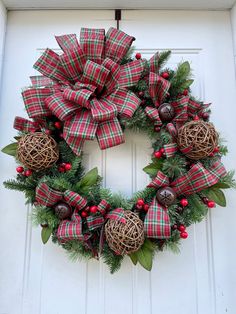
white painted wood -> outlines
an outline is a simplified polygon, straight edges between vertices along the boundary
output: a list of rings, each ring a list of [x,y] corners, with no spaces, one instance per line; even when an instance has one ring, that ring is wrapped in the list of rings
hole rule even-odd
[[[22,1],[14,0],[3,0],[3,1],[7,8],[11,10],[24,9],[94,9],[132,9],[130,10],[137,9],[188,9],[203,9],[207,10],[211,9],[216,10],[223,10],[232,8],[236,0],[197,0],[199,1],[191,0],[145,0],[147,1],[139,0],[115,0],[117,1],[103,0],[99,1],[93,0],[83,0],[79,1],[75,0],[66,0],[68,1],[60,0],[20,0]]]
[[[0,198],[5,201],[0,208],[1,219],[0,238],[4,240],[1,246],[3,257],[0,261],[0,314],[62,314],[67,313],[92,314],[117,313],[150,314],[156,313],[167,314],[174,313],[189,314],[212,314],[233,313],[236,306],[234,295],[235,287],[235,248],[232,240],[235,236],[234,222],[236,217],[232,206],[236,200],[233,192],[227,192],[229,206],[225,209],[215,208],[205,221],[190,228],[189,240],[183,241],[181,254],[175,255],[169,252],[158,254],[151,274],[139,267],[133,268],[128,258],[119,273],[111,276],[101,261],[70,263],[62,249],[52,244],[42,245],[40,241],[40,230],[33,228],[27,217],[29,210],[24,204],[24,197],[20,194],[0,188]],[[136,49],[148,58],[158,49],[172,48],[173,54],[168,66],[173,67],[182,59],[190,60],[196,79],[193,88],[193,93],[206,101],[213,101],[213,119],[217,127],[229,141],[230,154],[224,161],[228,168],[235,168],[235,146],[234,137],[236,126],[233,120],[235,115],[235,80],[230,18],[230,12],[142,11],[125,11],[120,28],[136,37]],[[112,11],[33,11],[31,12],[10,12],[8,18],[3,88],[1,97],[0,120],[0,146],[6,145],[15,134],[11,124],[15,115],[26,116],[20,94],[21,87],[29,85],[28,75],[36,74],[31,66],[45,47],[58,48],[52,35],[75,32],[79,33],[80,26],[95,27],[108,27],[115,24]],[[97,166],[105,180],[104,184],[115,191],[130,195],[147,184],[147,178],[141,170],[149,159],[150,144],[144,135],[136,135],[126,132],[126,144],[101,152],[96,143],[87,142],[85,164],[88,169]],[[15,173],[14,161],[0,154],[1,182]]]
[[[1,85],[1,79],[2,69],[3,55],[4,49],[5,37],[6,25],[7,17],[7,13],[6,9],[1,0],[0,1],[0,87]]]
[[[234,5],[230,12],[231,16],[231,23],[232,31],[233,47],[234,51],[235,65],[235,70],[236,68],[236,5]]]

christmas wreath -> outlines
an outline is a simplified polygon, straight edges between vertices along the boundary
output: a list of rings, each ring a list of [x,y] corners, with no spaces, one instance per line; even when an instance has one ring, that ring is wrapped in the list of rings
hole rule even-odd
[[[63,247],[71,257],[102,258],[113,273],[119,268],[125,255],[129,256],[134,264],[140,263],[145,269],[150,270],[155,252],[168,248],[176,250],[181,239],[188,238],[187,227],[203,219],[209,208],[227,205],[222,189],[234,187],[233,171],[227,173],[220,158],[227,153],[227,149],[221,142],[213,124],[209,122],[210,110],[208,105],[194,98],[191,94],[190,87],[193,82],[189,62],[181,62],[175,70],[164,68],[171,51],[158,52],[149,60],[144,60],[139,52],[132,58],[133,51],[130,47],[135,38],[111,27],[107,33],[102,29],[92,29],[82,28],[79,43],[75,34],[56,36],[56,40],[63,52],[59,54],[47,48],[33,66],[43,75],[31,77],[32,86],[23,90],[22,95],[27,113],[31,120],[19,117],[15,117],[14,128],[19,131],[14,142],[4,148],[3,152],[15,157],[18,164],[16,178],[5,181],[5,187],[24,192],[28,203],[32,205],[32,220],[42,228],[41,235],[44,244],[51,237],[52,241]],[[85,173],[82,165],[83,145],[87,140],[92,140],[96,138],[101,149],[106,149],[123,143],[125,139],[124,129],[130,129],[148,134],[154,150],[151,163],[143,169],[150,177],[150,182],[146,188],[128,199],[101,186],[102,179],[96,168]]]

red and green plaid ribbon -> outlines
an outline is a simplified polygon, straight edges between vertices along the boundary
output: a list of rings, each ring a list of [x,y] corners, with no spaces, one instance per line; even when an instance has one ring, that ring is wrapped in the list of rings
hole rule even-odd
[[[57,231],[57,236],[58,240],[62,243],[64,243],[70,240],[75,240],[84,241],[85,239],[82,230],[82,219],[78,212],[77,208],[73,213],[71,219],[72,220],[63,220],[59,225]],[[87,237],[86,240],[88,240]]]
[[[85,140],[92,140],[97,137],[101,150],[120,144],[124,142],[123,132],[117,118],[117,114],[130,118],[142,101],[134,93],[127,89],[137,84],[143,71],[145,64],[145,60],[136,60],[120,66],[121,61],[133,42],[134,38],[115,28],[110,28],[106,35],[104,29],[92,29],[82,28],[80,35],[80,45],[74,34],[56,36],[56,40],[64,52],[60,55],[49,49],[44,52],[33,66],[44,76],[31,78],[33,86],[22,93],[28,115],[32,118],[36,118],[53,114],[64,123],[63,137],[75,154],[80,154]]]
[[[178,178],[172,182],[170,182],[168,177],[160,171],[158,171],[157,176],[153,180],[148,186],[153,188],[158,189],[162,187],[169,186],[173,188],[177,195],[182,195],[187,196],[196,193],[213,185],[217,183],[221,177],[225,176],[227,172],[220,160],[218,160],[208,169],[204,168],[204,166],[199,162],[193,165],[189,171],[184,175]],[[161,239],[170,237],[170,222],[167,210],[168,209],[161,205],[159,205],[156,196],[150,206],[149,210],[145,218],[144,225],[144,229],[147,237],[152,238],[156,238]]]

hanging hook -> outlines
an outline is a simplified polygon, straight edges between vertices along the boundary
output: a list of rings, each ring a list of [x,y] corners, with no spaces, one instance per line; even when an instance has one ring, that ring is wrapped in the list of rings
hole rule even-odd
[[[117,22],[117,28],[119,31],[119,22],[121,19],[121,9],[115,9],[115,19]]]

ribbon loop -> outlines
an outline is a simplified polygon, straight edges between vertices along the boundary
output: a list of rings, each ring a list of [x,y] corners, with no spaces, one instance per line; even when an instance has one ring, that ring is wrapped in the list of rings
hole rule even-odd
[[[80,34],[80,41],[81,47],[85,54],[87,59],[91,60],[101,65],[104,54],[105,33],[105,29],[96,29],[82,28]]]

